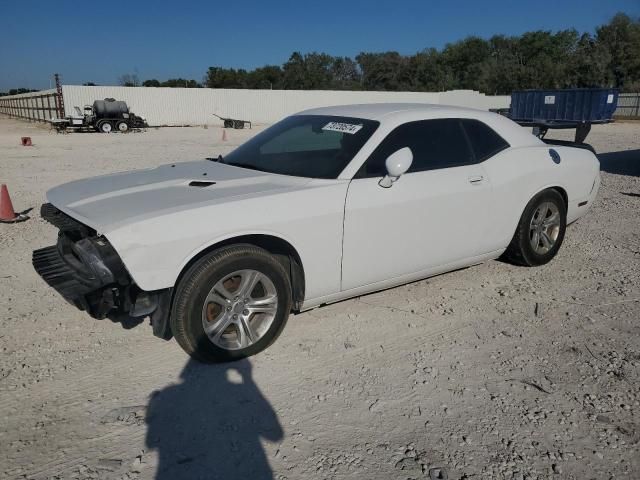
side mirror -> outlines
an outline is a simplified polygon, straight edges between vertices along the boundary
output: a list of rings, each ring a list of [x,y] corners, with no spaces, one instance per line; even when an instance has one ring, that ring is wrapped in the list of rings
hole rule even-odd
[[[400,176],[407,172],[412,164],[413,156],[411,149],[409,147],[405,147],[398,150],[388,157],[385,163],[387,175],[379,181],[379,185],[384,188],[389,188],[398,180]]]

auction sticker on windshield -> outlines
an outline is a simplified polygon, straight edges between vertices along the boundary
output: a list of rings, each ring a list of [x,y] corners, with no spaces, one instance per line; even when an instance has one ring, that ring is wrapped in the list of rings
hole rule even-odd
[[[359,130],[363,128],[363,125],[350,124],[346,123],[336,122],[330,122],[322,128],[323,130],[334,131],[343,133],[354,134],[358,132]]]

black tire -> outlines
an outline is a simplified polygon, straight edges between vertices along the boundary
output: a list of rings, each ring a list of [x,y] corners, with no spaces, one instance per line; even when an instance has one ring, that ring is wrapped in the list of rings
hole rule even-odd
[[[525,208],[517,227],[516,231],[512,240],[504,254],[503,257],[512,263],[530,267],[544,265],[554,258],[562,244],[566,229],[566,204],[561,194],[557,190],[549,189],[541,192],[531,199]],[[535,213],[544,202],[549,202],[555,205],[558,210],[560,218],[558,229],[557,236],[551,248],[546,253],[539,253],[534,250],[531,239],[531,229],[530,224]]]
[[[250,245],[237,245],[222,248],[203,256],[188,269],[180,281],[176,290],[171,311],[170,322],[172,332],[180,346],[191,356],[199,361],[209,363],[231,361],[254,355],[265,349],[275,341],[285,326],[291,309],[292,301],[290,278],[282,264],[266,250]],[[202,315],[206,298],[213,286],[225,276],[242,269],[251,269],[266,275],[275,287],[278,296],[276,314],[267,331],[253,344],[245,348],[233,350],[222,348],[211,341],[204,331]]]
[[[120,132],[121,133],[127,133],[129,130],[129,124],[125,121],[121,120],[123,121],[118,121],[116,124],[116,130]]]
[[[111,133],[113,130],[113,126],[109,121],[101,120],[96,125],[96,129],[101,133]]]

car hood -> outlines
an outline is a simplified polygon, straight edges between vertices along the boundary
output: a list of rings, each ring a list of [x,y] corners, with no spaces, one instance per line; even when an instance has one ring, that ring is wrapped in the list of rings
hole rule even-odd
[[[228,202],[253,196],[269,194],[278,191],[297,188],[309,183],[311,179],[271,174],[205,160],[160,166],[156,168],[111,174],[70,182],[47,191],[47,200],[63,212],[102,233],[143,219],[216,203]]]

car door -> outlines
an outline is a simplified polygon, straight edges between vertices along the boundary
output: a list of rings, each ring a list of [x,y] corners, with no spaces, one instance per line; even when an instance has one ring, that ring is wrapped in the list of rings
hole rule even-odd
[[[459,119],[439,119],[405,123],[392,131],[379,145],[354,177],[349,186],[345,207],[342,271],[342,289],[346,290],[445,265],[485,253],[487,246],[483,236],[487,230],[491,189],[482,166],[476,160]],[[379,182],[386,172],[385,161],[388,156],[403,147],[409,147],[414,155],[410,169],[389,188],[380,187]]]

